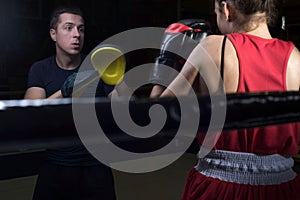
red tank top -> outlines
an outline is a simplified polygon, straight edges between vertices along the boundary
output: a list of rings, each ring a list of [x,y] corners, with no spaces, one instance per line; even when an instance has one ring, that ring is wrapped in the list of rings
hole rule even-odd
[[[286,91],[286,72],[288,60],[294,47],[293,43],[275,39],[265,39],[247,34],[236,33],[234,34],[229,34],[228,37],[234,46],[239,60],[239,74],[238,93],[249,92],[276,91]],[[218,141],[215,146],[215,149],[263,154],[274,154],[293,155],[298,153],[298,149],[300,130],[300,123],[290,123],[292,124],[287,124],[240,130],[227,131],[223,131]]]

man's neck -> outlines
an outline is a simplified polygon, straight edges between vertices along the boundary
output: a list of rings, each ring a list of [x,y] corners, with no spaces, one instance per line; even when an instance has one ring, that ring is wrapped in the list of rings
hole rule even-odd
[[[81,56],[80,54],[71,56],[63,55],[59,54],[61,55],[56,55],[56,61],[59,67],[66,70],[71,70],[76,68],[80,65],[81,61]]]

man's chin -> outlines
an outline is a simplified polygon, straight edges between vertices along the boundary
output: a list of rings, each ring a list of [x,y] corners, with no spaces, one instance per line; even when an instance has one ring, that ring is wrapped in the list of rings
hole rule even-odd
[[[81,50],[82,49],[77,48],[79,49],[74,49],[70,51],[69,52],[70,55],[76,55],[80,54]]]

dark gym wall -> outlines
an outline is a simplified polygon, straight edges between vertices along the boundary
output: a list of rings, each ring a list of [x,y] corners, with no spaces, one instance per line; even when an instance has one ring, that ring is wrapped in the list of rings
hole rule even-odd
[[[1,46],[0,51],[0,99],[17,99],[22,98],[26,87],[27,75],[31,64],[36,61],[50,55],[54,52],[54,47],[52,41],[50,40],[48,27],[49,21],[49,16],[53,8],[59,4],[69,2],[78,4],[84,12],[86,19],[86,39],[83,53],[87,53],[95,46],[106,38],[122,31],[138,27],[148,26],[165,27],[169,24],[176,21],[182,16],[180,0],[90,0],[78,1],[72,0],[67,1],[57,0],[0,0],[0,42]],[[204,3],[203,8],[207,9],[207,5]],[[196,13],[201,16],[201,11]],[[209,2],[208,0],[203,2]]]

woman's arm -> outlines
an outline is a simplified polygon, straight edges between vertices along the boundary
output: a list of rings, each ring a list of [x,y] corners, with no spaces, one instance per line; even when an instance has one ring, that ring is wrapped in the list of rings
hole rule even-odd
[[[187,95],[190,91],[198,73],[200,73],[201,81],[203,83],[205,83],[210,93],[215,93],[220,92],[220,89],[224,89],[219,85],[223,84],[220,74],[219,68],[220,58],[220,52],[223,36],[215,36],[211,35],[213,36],[209,36],[198,45],[197,45],[188,58],[185,64],[177,77],[176,77],[162,94],[161,97],[170,96],[175,96],[174,91],[178,95]]]
[[[298,49],[296,48],[294,48],[290,56],[288,63],[286,77],[286,84],[287,90],[291,90],[298,91],[300,90],[300,53]]]

